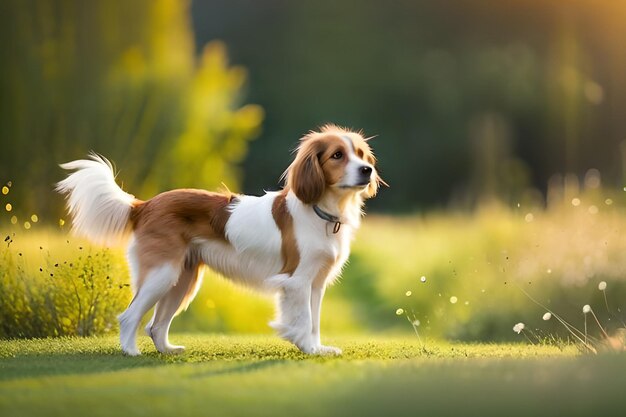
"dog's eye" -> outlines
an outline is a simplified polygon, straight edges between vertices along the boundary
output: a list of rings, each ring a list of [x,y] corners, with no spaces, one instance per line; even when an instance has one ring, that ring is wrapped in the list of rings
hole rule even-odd
[[[333,159],[337,159],[337,160],[342,158],[343,157],[343,153],[340,151],[339,151],[335,153],[330,157]]]

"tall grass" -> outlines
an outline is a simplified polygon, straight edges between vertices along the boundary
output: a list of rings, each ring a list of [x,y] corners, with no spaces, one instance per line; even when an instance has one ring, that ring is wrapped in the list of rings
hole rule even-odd
[[[126,270],[119,255],[107,249],[94,249],[70,240],[62,240],[62,235],[52,239],[52,246],[48,246],[50,239],[40,232],[25,233],[16,229],[7,234],[5,244],[0,253],[0,338],[21,338],[75,335],[85,336],[106,333],[116,328],[116,316],[130,300]]]
[[[361,314],[370,314],[369,320],[376,328],[404,327],[406,332],[412,330],[404,315],[395,316],[399,308],[411,318],[419,320],[420,334],[465,340],[510,340],[516,338],[510,327],[518,321],[536,322],[540,334],[568,336],[558,323],[540,320],[545,310],[527,298],[524,291],[573,322],[582,325],[584,318],[581,308],[586,304],[604,306],[606,294],[614,309],[613,314],[597,309],[601,322],[606,323],[609,331],[614,331],[621,327],[624,318],[620,309],[624,307],[626,296],[626,239],[622,238],[626,225],[626,215],[621,194],[608,199],[597,190],[582,193],[575,198],[547,208],[521,206],[511,209],[498,204],[484,206],[473,214],[441,212],[403,218],[369,218],[354,245],[352,265],[345,273],[346,297],[353,286],[370,295],[369,301],[360,305]],[[600,281],[607,281],[612,292],[604,294],[597,287]]]
[[[417,333],[424,339],[443,337],[448,339],[489,341],[514,340],[519,337],[510,330],[516,322],[534,323],[526,328],[545,338],[569,338],[568,334],[556,320],[540,320],[546,310],[531,301],[524,292],[581,329],[585,319],[580,307],[590,303],[608,334],[613,335],[625,320],[622,311],[626,297],[626,239],[622,237],[626,224],[626,212],[621,194],[606,196],[606,191],[592,190],[544,208],[520,205],[511,209],[499,204],[486,205],[472,213],[437,212],[407,216],[367,216],[354,242],[351,258],[339,283],[327,291],[322,314],[322,334],[371,332],[382,333]],[[129,280],[122,249],[100,249],[69,237],[66,229],[22,223],[11,224],[9,213],[0,214],[0,230],[6,239],[0,253],[0,338],[98,334],[117,330],[115,316],[123,311],[130,299]],[[173,322],[173,330],[254,333],[271,333],[267,323],[273,316],[273,299],[245,290],[209,272],[198,296],[189,309]],[[598,283],[606,281],[610,291],[598,291]],[[395,315],[402,308],[402,316]]]

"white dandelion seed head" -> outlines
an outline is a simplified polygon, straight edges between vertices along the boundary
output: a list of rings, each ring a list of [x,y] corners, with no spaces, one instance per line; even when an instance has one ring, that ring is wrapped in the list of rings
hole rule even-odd
[[[601,281],[598,286],[598,289],[602,291],[604,291],[606,289],[607,285],[608,284],[604,281]]]
[[[544,317],[542,317],[544,321],[547,321],[551,319],[552,315],[550,312],[546,312],[543,316]]]
[[[524,330],[525,326],[525,324],[521,322],[519,323],[518,323],[513,327],[513,331],[519,334]]]
[[[415,319],[417,320],[412,321],[411,324],[415,327],[421,326],[419,325],[421,324],[419,320]]]
[[[588,305],[584,305],[582,310],[583,310],[584,315],[585,314],[587,314],[591,312],[591,308],[590,305],[586,304]]]

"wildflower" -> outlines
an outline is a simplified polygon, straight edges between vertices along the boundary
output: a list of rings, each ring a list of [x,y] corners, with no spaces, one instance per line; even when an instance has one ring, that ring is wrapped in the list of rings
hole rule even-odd
[[[607,285],[608,284],[604,281],[601,281],[598,286],[598,289],[602,291],[604,291],[606,289]]]
[[[400,316],[400,315],[404,314],[404,310],[402,308],[398,308],[396,311],[396,315]]]
[[[543,316],[544,317],[542,317],[544,321],[547,321],[551,319],[552,315],[550,312],[546,312]]]
[[[520,322],[521,323],[518,323],[513,327],[513,331],[519,334],[524,330],[525,326],[525,324]]]
[[[591,310],[590,304],[589,306],[588,304],[583,306],[583,313],[585,314],[587,314],[592,311]]]

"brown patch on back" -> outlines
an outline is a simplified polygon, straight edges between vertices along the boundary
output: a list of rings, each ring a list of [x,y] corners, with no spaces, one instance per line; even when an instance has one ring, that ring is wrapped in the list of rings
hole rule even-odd
[[[300,254],[298,249],[294,231],[293,218],[288,209],[286,199],[287,192],[282,192],[276,196],[272,206],[272,215],[277,226],[281,233],[281,254],[283,261],[283,267],[280,272],[293,275],[300,261]]]
[[[137,202],[131,211],[130,219],[135,235],[136,252],[139,259],[139,274],[137,286],[139,288],[146,274],[153,268],[168,262],[175,266],[191,267],[198,263],[197,259],[186,259],[190,242],[194,238],[226,240],[225,233],[225,227],[230,215],[228,206],[237,198],[230,194],[213,193],[201,190],[185,189],[179,189],[160,194],[145,202]]]

